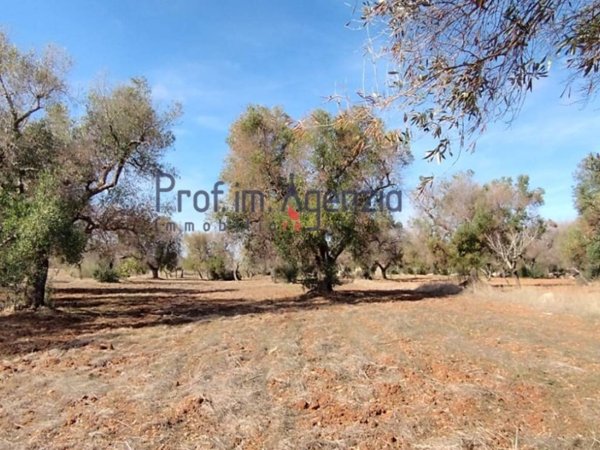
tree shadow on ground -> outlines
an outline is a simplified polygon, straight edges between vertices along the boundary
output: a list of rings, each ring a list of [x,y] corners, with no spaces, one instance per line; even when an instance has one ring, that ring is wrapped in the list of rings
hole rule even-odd
[[[399,301],[418,301],[437,296],[411,290],[349,290],[337,291],[325,296],[313,293],[262,300],[244,298],[244,285],[232,282],[231,288],[210,288],[208,282],[189,288],[166,282],[151,286],[134,283],[103,287],[94,286],[89,288],[64,285],[56,287],[53,292],[56,310],[20,311],[0,317],[0,357],[22,354],[54,348],[67,349],[94,341],[78,339],[84,335],[99,333],[121,328],[136,328],[166,325],[178,325],[224,317],[252,314],[289,312],[323,308],[338,304],[354,304]]]

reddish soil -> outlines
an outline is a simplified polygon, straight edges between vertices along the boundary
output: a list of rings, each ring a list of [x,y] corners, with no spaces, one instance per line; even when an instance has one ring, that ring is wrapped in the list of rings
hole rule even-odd
[[[137,279],[113,285],[67,279],[55,281],[53,297],[57,310],[0,314],[0,449],[117,448],[121,449],[288,448],[432,448],[600,448],[600,315],[595,312],[600,300],[599,286],[581,287],[568,280],[527,281],[525,290],[503,287],[451,296],[414,290],[422,282],[443,281],[417,277],[391,281],[358,281],[345,285],[328,298],[305,295],[300,287],[261,280],[234,282],[209,282],[190,279],[153,281]]]

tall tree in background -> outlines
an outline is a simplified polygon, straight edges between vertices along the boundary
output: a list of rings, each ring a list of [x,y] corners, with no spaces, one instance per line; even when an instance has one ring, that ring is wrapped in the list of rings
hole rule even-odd
[[[387,272],[390,268],[401,265],[404,251],[404,234],[402,224],[394,221],[393,215],[387,213],[380,213],[375,216],[375,220],[371,222],[373,228],[369,232],[367,238],[359,240],[353,248],[353,259],[362,267],[365,278],[370,278],[375,270],[379,268],[382,278],[387,280]]]
[[[483,185],[478,184],[473,178],[473,172],[459,173],[447,180],[441,180],[434,184],[434,189],[429,189],[415,196],[417,216],[414,226],[421,228],[427,239],[426,243],[433,258],[434,269],[441,271],[451,270],[462,275],[471,275],[472,271],[486,270],[494,265],[513,275],[517,276],[518,265],[533,242],[539,238],[544,229],[544,223],[538,213],[538,208],[543,202],[543,191],[539,189],[530,189],[528,176],[519,176],[515,182],[509,178],[502,178]]]
[[[580,86],[585,97],[593,94],[600,80],[600,2],[596,0],[480,0],[383,0],[366,2],[361,21],[373,29],[371,35],[380,37],[383,43],[369,42],[369,48],[380,47],[393,63],[389,71],[390,91],[361,94],[381,107],[392,103],[399,105],[412,125],[433,135],[439,142],[425,157],[442,159],[450,149],[451,137],[458,136],[461,145],[474,134],[483,130],[488,123],[502,117],[511,117],[518,111],[528,91],[532,91],[535,81],[548,75],[554,60],[564,61],[571,75],[567,87]]]
[[[109,224],[107,218],[126,215],[128,210],[122,206],[124,196],[118,194],[119,187],[137,185],[139,189],[129,189],[130,193],[140,192],[140,183],[163,167],[160,159],[175,139],[169,129],[180,112],[177,107],[161,114],[153,106],[149,87],[144,79],[134,79],[130,83],[110,89],[95,89],[89,92],[82,117],[71,117],[68,108],[67,87],[64,79],[68,64],[67,58],[52,48],[40,54],[21,52],[0,32],[0,208],[0,283],[23,293],[29,306],[36,307],[44,304],[49,258],[53,255],[63,256],[71,262],[78,258],[89,235]]]
[[[538,209],[543,203],[543,189],[529,189],[529,177],[521,175],[514,181],[510,178],[504,178],[493,181],[484,186],[484,191],[486,206],[493,212],[489,230],[483,234],[490,249],[508,273],[515,276],[519,284],[518,265],[523,259],[528,249],[545,232],[545,223],[538,213]]]
[[[585,250],[585,262],[586,268],[592,277],[596,277],[600,276],[600,154],[589,154],[580,164],[578,170],[575,175],[576,184],[574,191],[576,208],[581,216],[580,225],[580,237],[584,244]]]
[[[440,180],[430,189],[414,195],[413,199],[418,215],[412,226],[421,230],[420,234],[426,238],[421,244],[428,247],[434,271],[441,272],[451,270],[463,275],[469,275],[473,269],[477,271],[490,263],[490,253],[485,241],[484,233],[489,229],[491,214],[490,210],[484,206],[483,189],[473,178],[474,173],[470,171],[463,173],[459,173],[446,180]]]
[[[296,135],[293,128],[294,122],[282,109],[257,106],[250,106],[240,118],[231,126],[228,141],[230,149],[221,178],[230,186],[231,191],[257,193],[230,199],[230,203],[237,203],[237,211],[229,210],[226,215],[228,233],[237,235],[243,243],[244,252],[250,260],[261,264],[273,274],[276,265],[282,262],[276,247],[275,230],[270,227],[277,217],[282,218],[277,203],[282,201],[287,192],[290,174],[294,172],[293,166],[298,165],[299,157]],[[271,213],[264,214],[264,209],[270,209]]]

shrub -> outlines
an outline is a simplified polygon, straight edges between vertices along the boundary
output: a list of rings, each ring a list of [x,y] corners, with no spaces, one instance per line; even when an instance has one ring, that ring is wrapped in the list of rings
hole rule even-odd
[[[227,269],[225,258],[221,255],[215,255],[209,257],[206,262],[209,278],[213,280],[224,280],[228,281],[234,279],[232,271]]]
[[[119,278],[127,278],[136,275],[140,275],[146,273],[146,267],[139,261],[133,258],[126,258],[121,261],[118,266],[117,271]]]
[[[546,278],[548,274],[546,270],[538,264],[535,263],[530,266],[522,266],[519,270],[519,276],[523,278],[533,278],[535,279]]]
[[[211,280],[231,281],[235,280],[235,275],[233,270],[225,269],[221,269],[217,271],[210,270],[212,271],[209,272],[209,276]]]
[[[414,275],[426,275],[430,272],[429,271],[427,267],[423,265],[417,265],[419,266],[410,267],[406,268],[407,274]]]
[[[297,281],[298,273],[298,269],[295,265],[291,264],[284,264],[274,268],[274,282],[279,280],[284,281],[289,283],[293,283]]]
[[[322,292],[330,291],[332,287],[341,284],[337,272],[337,268],[336,264],[330,264],[325,267],[324,273],[322,273],[313,266],[309,265],[300,271],[298,280],[304,287],[310,291],[324,291]]]
[[[105,265],[101,265],[95,269],[93,273],[93,278],[98,281],[104,283],[114,283],[119,282],[120,277],[118,272],[111,267]]]

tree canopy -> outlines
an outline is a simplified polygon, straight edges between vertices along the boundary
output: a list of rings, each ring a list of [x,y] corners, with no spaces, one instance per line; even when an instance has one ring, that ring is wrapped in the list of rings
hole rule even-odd
[[[580,262],[587,270],[590,275],[595,277],[600,276],[600,154],[590,154],[583,159],[575,175],[576,183],[574,189],[575,203],[581,217],[578,238],[581,242],[582,246],[585,250],[585,254],[580,257]]]
[[[544,223],[537,210],[543,202],[543,191],[539,189],[530,189],[528,176],[521,176],[514,180],[510,178],[503,178],[481,185],[473,179],[473,171],[457,174],[436,184],[435,188],[415,197],[417,216],[414,225],[426,238],[425,242],[433,256],[432,261],[439,271],[448,270],[464,275],[470,275],[471,271],[488,270],[496,270],[515,275],[529,248],[544,232]]]
[[[114,87],[91,89],[87,97],[83,114],[77,115],[70,112],[70,99],[65,78],[69,62],[66,56],[51,48],[41,53],[20,51],[0,32],[0,205],[2,209],[0,220],[0,284],[24,293],[28,303],[35,307],[43,305],[49,258],[56,255],[65,257],[70,263],[78,259],[89,236],[101,230],[117,230],[132,224],[131,216],[137,214],[143,206],[141,180],[152,177],[163,166],[162,157],[175,140],[170,128],[179,114],[178,106],[161,113],[153,104],[149,85],[144,79],[134,78],[128,83]]]
[[[563,62],[570,76],[565,88],[580,87],[586,98],[596,90],[600,76],[600,3],[596,0],[448,0],[383,0],[365,2],[361,21],[375,30],[370,48],[380,48],[392,63],[389,73],[389,92],[363,93],[368,100],[381,106],[396,104],[406,113],[405,119],[417,128],[433,135],[438,143],[425,157],[443,159],[451,149],[454,137],[460,145],[472,143],[469,138],[485,129],[487,124],[499,118],[511,118],[519,109],[528,91],[532,90],[536,80],[548,75],[552,66],[558,66]]]
[[[252,106],[232,125],[229,140],[230,152],[222,178],[231,185],[235,191],[258,191],[265,194],[264,209],[231,211],[228,215],[229,230],[233,230],[237,224],[245,235],[246,248],[267,247],[272,245],[281,260],[298,269],[306,283],[313,287],[331,290],[336,278],[337,260],[343,251],[368,238],[376,228],[374,214],[365,211],[380,201],[386,189],[397,186],[401,172],[411,159],[405,136],[385,129],[383,122],[371,114],[367,108],[356,108],[341,112],[336,116],[321,110],[315,111],[303,120],[295,121],[279,109]]]

